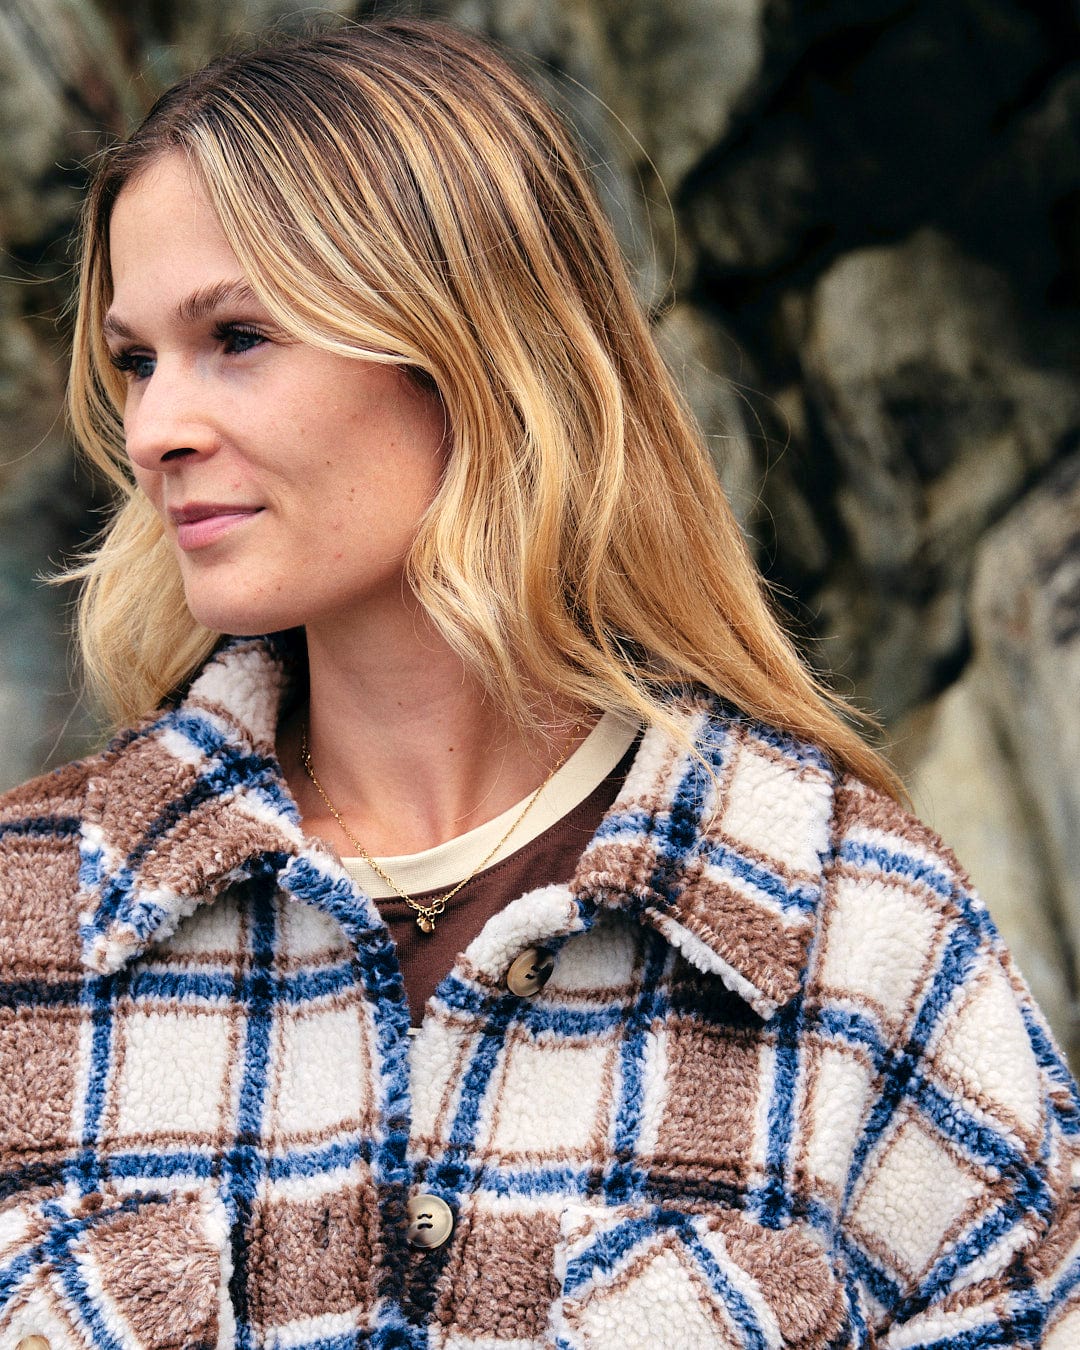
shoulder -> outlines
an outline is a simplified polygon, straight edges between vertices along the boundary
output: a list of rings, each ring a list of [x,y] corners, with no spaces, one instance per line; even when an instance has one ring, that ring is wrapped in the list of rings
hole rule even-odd
[[[936,834],[893,801],[850,779],[837,785],[833,815],[833,848],[801,1010],[815,1085],[806,1110],[825,1138],[847,1140],[843,1151],[849,1239],[862,1250],[898,1320],[905,1323],[903,1344],[960,1343],[973,1326],[1001,1336],[1004,1299],[1027,1287],[1030,1314],[1060,1326],[1079,1290],[1070,1253],[1080,1219],[1080,1097],[1063,1056],[962,866]]]
[[[79,810],[85,798],[86,785],[102,761],[103,755],[98,755],[71,762],[31,779],[20,785],[0,793],[0,828],[8,829],[15,822],[48,816],[55,817],[69,816]]]
[[[983,941],[1001,952],[1001,941],[961,862],[938,834],[889,794],[848,774],[839,773],[819,747],[728,710],[712,708],[698,743],[700,749],[709,741],[726,745],[718,805],[725,816],[734,815],[761,854],[785,855],[797,838],[805,841],[803,863],[809,872],[811,847],[820,866],[820,920],[824,920],[838,898],[851,897],[861,924],[892,901],[913,920],[916,914],[934,914],[967,930],[975,941]]]
[[[999,960],[1007,954],[990,916],[960,861],[937,833],[893,799],[856,779],[846,778],[836,783],[831,814],[831,838],[823,921],[835,926],[845,915],[854,935],[861,933],[866,941],[903,942],[908,952],[905,964],[913,960],[912,949],[948,942],[955,953],[984,951]],[[903,953],[890,951],[898,960]]]
[[[850,776],[837,774],[821,750],[715,703],[699,710],[693,743],[715,773],[718,791],[701,795],[696,837],[708,858],[707,879],[739,893],[735,921],[747,929],[747,913],[755,916],[755,961],[759,965],[769,953],[785,953],[785,980],[774,980],[773,998],[780,1005],[802,988],[811,1003],[857,1011],[879,1046],[902,1046],[913,1033],[922,1045],[955,1030],[960,1037],[992,1025],[1001,1031],[999,1064],[1036,1065],[1064,1084],[1071,1082],[1059,1051],[963,865],[937,833],[890,796]],[[994,1048],[989,1042],[957,1051],[993,1073]],[[691,796],[680,781],[669,790],[670,803],[677,811]],[[724,928],[731,929],[732,914],[724,915]]]
[[[990,916],[961,863],[938,835],[894,800],[854,779],[837,782],[831,816],[831,840],[811,978],[815,997],[859,1009],[884,1043],[917,1045],[920,1050],[935,1051],[944,1038],[953,1040],[961,1057],[973,1060],[993,1054],[1005,1065],[1011,1052],[1030,1065],[1033,1044],[1047,1039],[1042,1020]],[[999,1034],[993,1044],[986,1042],[982,1029],[993,1025]],[[972,1041],[964,1050],[958,1048],[965,1036]]]
[[[79,970],[77,897],[79,886],[80,841],[83,835],[88,790],[100,768],[101,756],[63,766],[0,795],[0,965],[7,978],[28,977],[52,970]]]
[[[934,1127],[957,1148],[970,1150],[975,1137],[1004,1139],[998,1162],[1013,1148],[1017,1159],[1051,1161],[1053,1138],[1068,1141],[1064,1152],[1073,1158],[1080,1138],[1080,1098],[1067,1064],[1025,982],[961,863],[937,834],[895,802],[861,783],[847,779],[837,785],[833,815],[833,844],[806,991],[811,1015],[840,1043],[861,1045],[880,1073],[910,1075],[914,1115],[940,1113]],[[907,1087],[897,1100],[908,1101]]]
[[[63,841],[78,837],[85,811],[88,792],[105,759],[103,754],[72,762],[0,794],[0,856],[41,848],[50,841]]]

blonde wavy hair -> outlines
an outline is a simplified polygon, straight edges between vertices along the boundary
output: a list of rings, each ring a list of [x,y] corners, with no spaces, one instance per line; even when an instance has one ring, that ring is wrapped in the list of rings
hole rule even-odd
[[[659,355],[578,152],[560,119],[501,55],[476,38],[435,21],[374,21],[220,58],[164,95],[129,140],[105,154],[85,203],[69,407],[76,438],[121,495],[119,507],[95,551],[70,573],[84,580],[77,625],[86,677],[120,724],[144,715],[190,678],[220,637],[196,624],[186,607],[177,564],[158,517],[128,475],[122,425],[124,383],[109,361],[101,324],[111,298],[108,233],[111,210],[121,190],[162,154],[181,152],[197,172],[252,289],[283,330],[324,350],[403,366],[439,390],[452,432],[452,454],[408,558],[407,576],[425,610],[503,708],[522,721],[534,716],[538,691],[671,726],[671,693],[700,686],[766,723],[815,743],[839,766],[895,795],[896,776],[848,723],[849,709],[809,673],[779,624],[692,418]]]

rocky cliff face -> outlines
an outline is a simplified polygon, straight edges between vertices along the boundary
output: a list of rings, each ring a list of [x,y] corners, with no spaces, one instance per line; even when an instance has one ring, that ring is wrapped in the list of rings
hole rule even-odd
[[[1080,383],[1076,371],[1080,293],[1080,21],[1062,0],[444,0],[407,6],[489,32],[517,50],[577,124],[664,347],[705,424],[731,496],[814,661],[837,672],[843,688],[882,716],[920,808],[958,847],[1063,1039],[1080,1049],[1075,1017],[1080,945],[1080,718]],[[93,485],[75,473],[59,414],[70,263],[67,245],[89,156],[173,79],[233,38],[294,17],[296,5],[260,0],[133,6],[110,0],[4,0],[0,10],[0,547],[0,780],[11,781],[86,747],[93,727],[67,691],[63,596],[32,581],[92,528]],[[339,3],[351,17],[388,6]]]

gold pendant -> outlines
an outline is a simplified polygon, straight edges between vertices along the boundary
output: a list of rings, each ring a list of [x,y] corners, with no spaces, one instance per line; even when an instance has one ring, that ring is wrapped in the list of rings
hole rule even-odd
[[[425,933],[429,933],[433,931],[435,927],[435,923],[433,918],[425,914],[421,913],[417,915],[416,922],[421,931]]]

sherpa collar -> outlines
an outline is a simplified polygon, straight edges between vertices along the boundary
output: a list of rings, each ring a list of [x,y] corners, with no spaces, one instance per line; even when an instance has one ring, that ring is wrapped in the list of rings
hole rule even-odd
[[[624,786],[583,855],[572,886],[579,901],[632,913],[659,931],[697,967],[717,975],[766,1019],[798,993],[811,939],[829,844],[833,775],[820,754],[701,700],[679,710],[700,759],[654,727],[646,732]],[[270,639],[239,639],[226,642],[202,669],[181,703],[113,743],[90,778],[82,828],[80,917],[86,966],[103,973],[116,970],[171,933],[183,918],[235,883],[260,872],[325,871],[333,888],[349,884],[327,848],[306,838],[274,752],[274,733],[287,676],[282,648]],[[357,891],[355,911],[378,923],[374,907]]]

